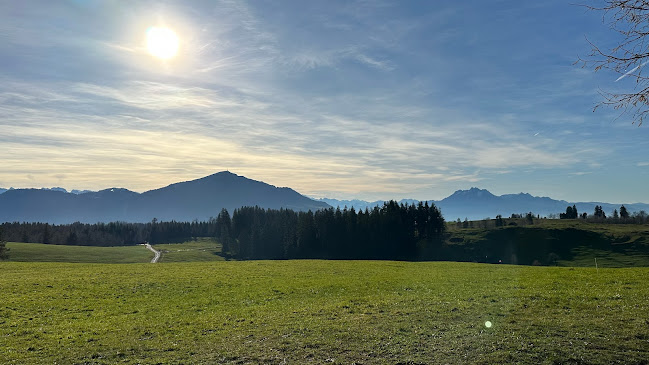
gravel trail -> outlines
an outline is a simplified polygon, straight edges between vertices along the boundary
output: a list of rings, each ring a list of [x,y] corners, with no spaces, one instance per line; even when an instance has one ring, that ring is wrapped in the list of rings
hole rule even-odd
[[[144,246],[155,254],[154,258],[151,261],[151,263],[157,263],[161,255],[161,252],[157,250],[156,250],[148,243],[147,242]]]

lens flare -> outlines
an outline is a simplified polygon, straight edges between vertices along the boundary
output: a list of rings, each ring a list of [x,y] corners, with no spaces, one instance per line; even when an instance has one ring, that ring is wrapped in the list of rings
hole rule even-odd
[[[175,56],[178,51],[179,41],[177,36],[171,29],[162,27],[150,27],[147,31],[147,48],[150,54],[161,59],[169,59]]]

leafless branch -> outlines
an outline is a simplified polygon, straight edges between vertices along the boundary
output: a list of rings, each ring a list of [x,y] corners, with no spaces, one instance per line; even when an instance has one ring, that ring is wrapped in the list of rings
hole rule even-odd
[[[649,35],[649,1],[639,0],[605,0],[603,6],[599,7],[583,5],[590,10],[603,12],[602,19],[604,23],[608,24],[609,28],[620,35],[624,39],[616,46],[607,50],[602,49],[587,39],[591,47],[591,51],[586,58],[579,57],[576,63],[586,67],[592,67],[596,72],[606,68],[622,75],[618,80],[625,78],[635,79],[636,83],[635,92],[618,94],[614,93],[600,92],[604,100],[593,109],[596,109],[601,106],[608,106],[632,116],[634,124],[642,125],[643,121],[649,110],[649,77],[643,73],[643,66],[649,62],[649,39],[645,38]]]

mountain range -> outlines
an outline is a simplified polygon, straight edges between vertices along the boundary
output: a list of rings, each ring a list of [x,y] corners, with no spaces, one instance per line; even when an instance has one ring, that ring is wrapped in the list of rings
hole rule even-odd
[[[433,203],[438,206],[447,221],[467,218],[471,220],[483,219],[488,217],[493,218],[499,214],[506,218],[514,214],[523,214],[531,211],[534,215],[548,216],[565,212],[567,206],[575,205],[579,213],[587,212],[590,216],[594,211],[595,206],[601,205],[607,216],[611,215],[614,209],[619,209],[622,204],[617,204],[601,202],[570,202],[563,200],[557,200],[546,197],[536,197],[527,193],[495,195],[487,190],[474,187],[468,190],[457,190],[451,195],[441,200],[428,200],[428,204]],[[340,200],[323,198],[317,200],[335,207],[353,207],[357,210],[366,208],[371,209],[375,206],[381,206],[384,201]],[[624,204],[629,212],[649,211],[649,204],[641,203]],[[417,204],[419,200],[409,199],[402,199],[399,203],[410,204]]]
[[[99,191],[77,190],[68,191],[63,188],[21,189],[0,189],[0,222],[46,222],[59,224],[77,222],[90,223],[116,221],[135,222],[147,222],[153,219],[183,221],[206,220],[217,215],[223,207],[231,213],[237,208],[244,206],[255,206],[278,209],[283,208],[301,211],[314,210],[332,207],[364,209],[383,205],[383,200],[371,202],[361,200],[311,199],[289,188],[277,187],[228,172],[224,171],[200,179],[172,184],[162,188],[139,193],[121,188],[112,188]],[[600,202],[571,202],[543,197],[536,197],[527,193],[495,195],[487,190],[474,187],[468,190],[459,190],[441,200],[428,200],[440,208],[447,221],[467,218],[471,220],[493,218],[499,214],[505,217],[530,212],[543,216],[557,215],[565,211],[567,206],[575,205],[580,213],[592,214],[596,205],[602,206],[608,216],[622,205]],[[629,212],[649,211],[649,203],[624,204]],[[419,200],[403,199],[400,204],[417,204]]]
[[[59,187],[54,187],[50,188],[40,188],[40,190],[44,190],[59,191],[63,192],[68,193],[68,192],[65,188]],[[90,190],[77,190],[75,189],[70,191],[69,192],[69,193],[76,194],[82,194],[90,192],[94,192]],[[2,188],[0,188],[0,194],[10,190],[17,190],[13,188],[8,189]]]
[[[50,189],[9,189],[0,195],[0,222],[45,222],[59,224],[77,222],[89,223],[119,221],[130,222],[148,222],[155,218],[162,221],[182,221],[207,220],[211,217],[216,217],[222,208],[226,208],[230,213],[242,206],[255,206],[278,209],[283,208],[303,211],[320,209],[330,207],[326,203],[315,201],[285,187],[277,187],[224,171],[200,179],[172,184],[162,188],[139,193],[120,188],[111,188],[95,192],[73,193],[60,188]]]

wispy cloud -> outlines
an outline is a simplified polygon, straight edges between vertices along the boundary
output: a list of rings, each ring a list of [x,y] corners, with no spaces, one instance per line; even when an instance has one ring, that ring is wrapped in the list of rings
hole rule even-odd
[[[445,116],[445,122],[426,123],[428,116],[420,110],[385,106],[382,122],[371,119],[372,109],[358,115],[370,118],[348,118],[341,114],[320,115],[320,101],[303,110],[300,103],[284,102],[280,108],[276,99],[203,88],[134,81],[111,87],[80,83],[58,85],[60,91],[48,90],[48,86],[14,83],[11,97],[23,100],[22,104],[2,105],[3,114],[11,117],[2,122],[12,126],[3,136],[13,157],[6,160],[5,173],[26,184],[19,167],[28,162],[32,173],[45,181],[72,182],[75,188],[98,188],[117,185],[117,181],[129,181],[128,189],[143,190],[159,187],[160,182],[199,176],[226,169],[267,180],[278,185],[289,185],[306,194],[319,195],[335,186],[341,194],[356,194],[367,192],[386,194],[422,190],[436,182],[481,181],[481,177],[466,170],[473,168],[501,170],[515,167],[552,168],[574,163],[578,157],[567,158],[548,147],[547,143],[537,139],[529,145],[515,141],[521,137],[514,133],[494,133],[486,123],[449,123],[450,116]],[[78,172],[67,173],[64,180],[58,174],[72,165],[78,167]],[[416,120],[393,122],[403,115],[417,116]],[[2,92],[0,101],[10,98]]]
[[[0,180],[13,186],[56,185],[95,189],[118,185],[140,191],[226,169],[277,185],[292,187],[307,195],[376,199],[417,195],[428,198],[466,184],[483,183],[501,187],[511,175],[538,191],[544,187],[540,174],[552,179],[557,187],[569,173],[577,180],[584,169],[602,172],[633,145],[641,147],[641,130],[624,146],[610,142],[611,126],[599,121],[595,129],[590,111],[594,93],[592,75],[555,60],[554,48],[534,47],[500,21],[486,27],[482,13],[497,11],[488,6],[469,7],[451,2],[433,3],[351,2],[295,2],[292,6],[238,1],[142,3],[56,3],[44,1],[17,15],[13,6],[0,5],[0,16],[5,42],[0,42],[3,70],[0,76],[0,154],[4,157]],[[143,46],[142,33],[155,22],[175,28],[181,40],[181,51],[177,58],[164,62],[150,58]],[[515,23],[530,10],[523,5],[496,13]],[[629,166],[647,166],[646,161],[629,160]],[[573,45],[556,42],[562,52]]]
[[[372,67],[374,67],[381,70],[388,71],[392,70],[395,68],[389,63],[391,62],[377,60],[366,55],[361,53],[360,53],[355,56],[357,60]]]

